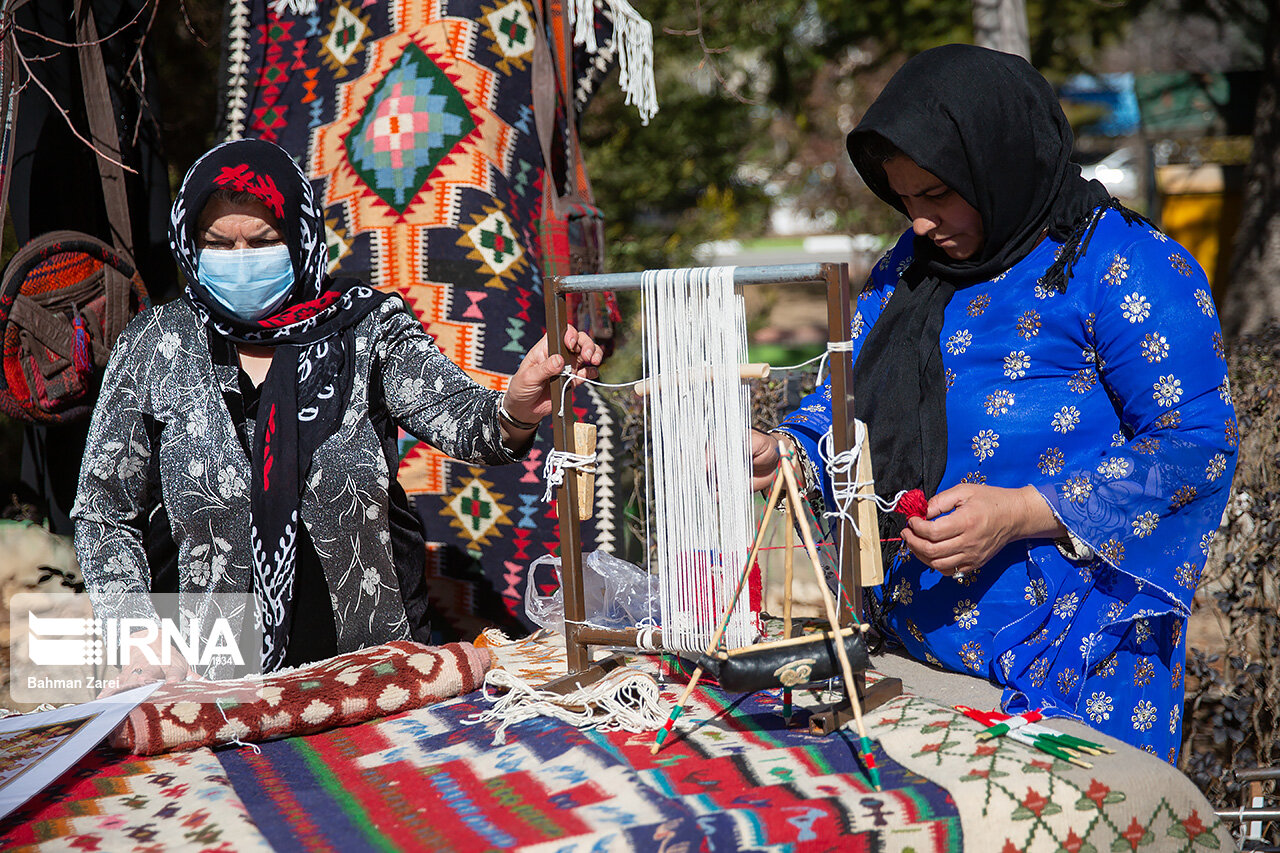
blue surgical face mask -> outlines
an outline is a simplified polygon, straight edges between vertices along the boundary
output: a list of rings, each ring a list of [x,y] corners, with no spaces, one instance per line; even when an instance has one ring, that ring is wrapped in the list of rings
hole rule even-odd
[[[198,275],[200,284],[219,303],[231,313],[247,320],[256,320],[269,315],[282,305],[292,291],[295,280],[291,257],[286,245],[240,249],[201,249],[198,253]]]

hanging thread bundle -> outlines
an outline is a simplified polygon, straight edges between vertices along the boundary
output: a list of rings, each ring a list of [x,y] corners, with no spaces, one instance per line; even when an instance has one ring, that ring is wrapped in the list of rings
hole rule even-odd
[[[664,647],[687,652],[705,651],[709,638],[732,601],[754,531],[750,477],[750,405],[748,387],[739,379],[739,365],[746,361],[746,326],[743,299],[733,286],[733,267],[647,271],[643,276],[645,375],[654,380],[646,401],[650,448],[649,500],[657,520],[652,551],[659,580],[659,598]],[[732,610],[724,637],[729,648],[747,645],[757,637],[757,622],[746,600],[739,600]]]

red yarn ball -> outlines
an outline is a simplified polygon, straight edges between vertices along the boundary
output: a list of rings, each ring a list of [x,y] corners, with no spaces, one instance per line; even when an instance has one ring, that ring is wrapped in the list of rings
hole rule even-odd
[[[904,493],[895,506],[895,510],[908,518],[917,517],[927,517],[928,500],[921,489],[914,489]]]

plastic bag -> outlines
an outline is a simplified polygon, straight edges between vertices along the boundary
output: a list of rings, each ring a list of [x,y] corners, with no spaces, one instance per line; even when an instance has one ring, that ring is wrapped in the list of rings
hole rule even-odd
[[[583,559],[583,577],[585,608],[585,623],[604,629],[618,629],[635,627],[656,611],[657,588],[651,590],[649,576],[641,568],[597,549]],[[564,609],[560,558],[545,554],[530,564],[525,600],[525,611],[529,619],[545,629],[563,632]],[[557,586],[554,592],[544,596],[538,592],[539,582],[546,583],[546,570],[539,574],[538,569],[548,565],[554,573]]]

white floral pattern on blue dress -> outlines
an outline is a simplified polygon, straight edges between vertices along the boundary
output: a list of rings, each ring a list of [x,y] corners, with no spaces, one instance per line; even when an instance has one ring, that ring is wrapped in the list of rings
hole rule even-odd
[[[1013,712],[1042,707],[1051,715],[1071,716],[1174,762],[1180,741],[1186,623],[1189,606],[1228,495],[1238,444],[1221,331],[1204,274],[1186,250],[1146,227],[1107,211],[1063,294],[1039,285],[1038,278],[1052,262],[1059,245],[1048,239],[997,279],[959,290],[947,307],[940,340],[947,384],[948,459],[939,491],[966,482],[1013,488],[1033,484],[1076,540],[1094,551],[1088,560],[1072,560],[1050,540],[1014,541],[978,570],[948,579],[899,551],[882,587],[871,591],[880,603],[886,627],[912,655],[945,668],[983,676],[1005,686],[1003,702]],[[856,305],[851,335],[856,353],[883,309],[914,244],[909,231],[875,268]],[[830,390],[816,390],[779,428],[794,437],[811,459],[819,459],[818,439],[830,426]],[[822,490],[829,505],[831,488],[822,472]]]

